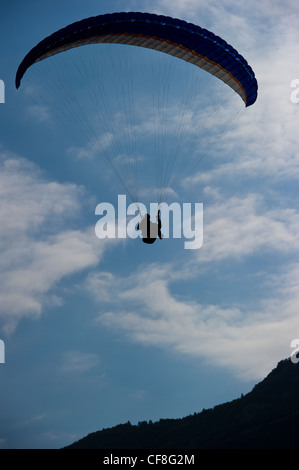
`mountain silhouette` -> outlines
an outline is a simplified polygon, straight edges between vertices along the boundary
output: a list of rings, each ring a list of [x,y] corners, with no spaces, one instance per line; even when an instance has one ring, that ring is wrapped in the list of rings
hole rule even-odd
[[[131,425],[130,422],[92,433],[64,448],[73,449],[239,449],[299,449],[298,433],[299,413],[299,364],[294,363],[289,359],[284,359],[278,363],[277,367],[248,393],[237,399],[180,419],[162,419],[157,422],[140,422],[136,425]]]

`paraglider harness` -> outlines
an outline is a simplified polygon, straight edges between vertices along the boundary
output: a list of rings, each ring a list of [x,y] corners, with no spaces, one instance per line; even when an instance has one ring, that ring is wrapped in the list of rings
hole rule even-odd
[[[157,215],[156,219],[156,223],[152,223],[150,220],[150,214],[147,213],[144,217],[143,215],[141,222],[136,226],[137,230],[141,230],[142,232],[142,240],[143,242],[148,244],[152,244],[156,241],[157,235],[161,239],[163,238],[163,234],[161,233],[161,229],[162,225],[160,215],[160,211],[159,209]],[[141,214],[139,208],[138,209],[138,210],[141,216]]]

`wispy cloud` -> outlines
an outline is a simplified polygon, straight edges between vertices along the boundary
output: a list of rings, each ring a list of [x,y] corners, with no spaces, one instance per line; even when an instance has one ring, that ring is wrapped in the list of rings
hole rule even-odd
[[[80,373],[87,371],[91,369],[99,364],[99,357],[95,354],[89,353],[85,353],[78,351],[69,351],[64,354],[63,360],[62,367],[63,372]]]
[[[17,423],[16,426],[25,427],[26,427],[45,420],[48,416],[47,412],[43,414],[40,414],[32,416],[22,421]]]
[[[113,134],[107,132],[103,133],[97,137],[93,136],[93,138],[88,141],[85,147],[71,147],[67,149],[67,153],[71,154],[75,156],[80,159],[87,158],[92,159],[99,158],[99,154],[101,156],[111,145],[114,139]]]
[[[252,254],[262,252],[272,252],[288,254],[295,253],[298,249],[299,213],[293,208],[283,207],[277,204],[277,208],[268,209],[265,200],[261,195],[252,193],[242,197],[235,196],[218,200],[213,204],[208,205],[204,212],[204,240],[202,248],[198,252],[198,260],[207,262],[218,261],[222,259],[243,259]]]
[[[8,441],[4,438],[0,438],[0,448],[4,449],[6,447],[6,443]]]
[[[51,120],[51,116],[50,111],[48,107],[44,105],[39,105],[35,104],[37,105],[33,105],[28,108],[28,114],[32,117],[38,121],[43,122],[49,121]]]
[[[199,302],[183,300],[173,293],[171,286],[173,278],[174,267],[162,268],[156,264],[149,267],[142,267],[138,272],[124,279],[116,276],[110,276],[110,286],[106,283],[106,288],[110,295],[110,310],[105,310],[98,317],[99,322],[109,328],[125,333],[128,339],[141,344],[172,349],[180,353],[195,356],[214,367],[225,367],[244,380],[254,380],[262,378],[281,358],[289,354],[290,341],[299,326],[297,313],[299,305],[298,291],[285,291],[286,296],[281,293],[265,300],[253,311],[244,306],[226,308],[216,304],[200,304]],[[299,283],[298,266],[294,265],[293,269],[285,274],[292,279],[292,286]],[[91,292],[97,293],[97,278],[94,274],[93,282],[88,284]],[[286,280],[282,281],[282,290]]]
[[[76,219],[82,210],[82,205],[85,197],[83,188],[70,184],[63,184],[46,180],[37,167],[26,160],[11,154],[3,153],[1,161],[0,186],[0,219],[3,229],[0,236],[1,258],[0,316],[6,332],[12,331],[20,319],[27,316],[37,316],[41,314],[45,303],[50,302],[57,303],[57,296],[51,296],[51,291],[58,282],[65,277],[97,264],[104,250],[105,240],[100,243],[95,237],[93,228],[75,229]]]

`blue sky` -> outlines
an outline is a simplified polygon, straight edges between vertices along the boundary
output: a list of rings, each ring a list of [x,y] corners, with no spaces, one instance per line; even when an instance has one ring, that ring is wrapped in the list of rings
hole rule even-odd
[[[41,1],[1,1],[1,78],[5,83],[5,103],[0,105],[0,198],[1,232],[0,337],[5,343],[6,363],[0,365],[0,447],[5,448],[55,448],[64,446],[91,432],[126,422],[181,417],[238,397],[270,372],[278,361],[291,355],[291,340],[298,338],[299,276],[298,242],[299,216],[297,204],[299,168],[298,147],[298,104],[291,102],[291,82],[298,77],[298,1],[272,2],[265,0],[249,2],[184,0],[118,1]],[[181,202],[204,202],[204,243],[199,250],[184,250],[183,240],[164,240],[151,247],[144,246],[139,240],[99,240],[95,235],[95,206],[104,201],[115,203],[123,188],[117,188],[89,155],[95,151],[87,137],[76,130],[69,134],[61,129],[57,115],[63,108],[53,93],[46,102],[32,102],[31,90],[38,91],[39,64],[17,92],[14,87],[15,73],[22,58],[41,39],[71,22],[90,16],[115,11],[146,11],[178,17],[211,30],[231,44],[245,57],[254,70],[259,84],[258,100],[251,108],[244,108],[230,124],[235,113],[235,97],[228,94],[207,125],[204,139],[196,143],[195,155],[206,155],[198,168],[181,178],[170,196]],[[140,143],[137,154],[141,168],[147,168],[148,154],[155,152],[151,140],[153,121],[144,91],[139,103],[147,110],[136,127]],[[207,105],[201,107],[193,103],[186,123],[183,150],[190,150]],[[179,75],[169,95],[172,116],[176,116],[178,103],[175,91],[178,83],[184,89],[185,83]],[[150,183],[139,195],[147,201],[156,193]],[[204,78],[201,82],[202,92],[218,86]],[[105,143],[109,149],[114,141],[113,134]],[[222,125],[227,118],[230,125]]]

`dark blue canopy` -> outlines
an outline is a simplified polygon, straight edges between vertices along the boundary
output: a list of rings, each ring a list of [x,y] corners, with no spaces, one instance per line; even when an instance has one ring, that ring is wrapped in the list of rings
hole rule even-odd
[[[244,58],[231,46],[222,39],[211,32],[198,26],[181,20],[159,15],[144,13],[130,12],[128,13],[117,13],[95,16],[72,24],[54,33],[40,42],[25,56],[18,69],[16,76],[16,87],[19,88],[21,80],[27,69],[33,64],[48,57],[77,46],[94,43],[112,43],[133,45],[157,50],[177,57],[193,64],[216,76],[228,85],[241,96],[246,106],[251,106],[257,99],[257,82],[253,71]]]

